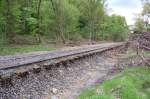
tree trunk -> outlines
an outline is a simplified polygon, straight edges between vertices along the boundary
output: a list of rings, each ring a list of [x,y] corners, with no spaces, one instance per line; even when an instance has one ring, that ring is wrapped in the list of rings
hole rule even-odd
[[[8,42],[12,42],[13,34],[11,30],[11,20],[10,7],[10,0],[6,0],[6,7],[7,5],[6,9],[7,7],[6,18],[6,33],[8,41]]]
[[[40,23],[40,15],[41,3],[43,1],[39,0],[38,4],[37,17],[38,22],[37,25],[37,30],[38,42],[41,43],[41,38],[40,25],[41,21]]]
[[[62,9],[57,7],[60,7],[59,3],[61,2],[58,0],[59,2],[57,5],[55,1],[55,4],[53,0],[50,0],[51,4],[52,4],[52,8],[54,12],[56,20],[57,20],[57,24],[56,27],[58,27],[58,33],[59,33],[58,37],[59,35],[58,39],[59,37],[61,41],[64,45],[66,43],[65,36],[64,35],[65,31],[63,27],[63,20],[62,22],[63,19],[61,14],[63,13],[59,10]]]

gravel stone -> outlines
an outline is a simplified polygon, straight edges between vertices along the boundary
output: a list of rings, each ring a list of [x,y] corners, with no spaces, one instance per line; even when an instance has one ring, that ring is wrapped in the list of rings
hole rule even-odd
[[[53,66],[52,69],[48,70],[44,70],[37,74],[31,73],[26,77],[18,79],[13,79],[13,86],[9,87],[6,87],[0,86],[0,99],[76,99],[76,98],[80,93],[83,90],[89,86],[90,86],[96,83],[98,79],[100,79],[105,78],[105,77],[108,73],[110,69],[114,68],[116,61],[116,59],[111,58],[106,55],[101,54],[97,54],[97,55],[84,58],[84,59],[77,60],[72,63],[70,63],[67,67],[62,65],[58,67]]]

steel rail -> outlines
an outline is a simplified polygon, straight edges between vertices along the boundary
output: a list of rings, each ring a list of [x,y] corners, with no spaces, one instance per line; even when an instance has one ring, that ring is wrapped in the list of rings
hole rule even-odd
[[[85,54],[93,51],[93,52],[100,49],[105,49],[100,51],[102,51],[113,48],[118,47],[123,45],[125,43],[111,43],[113,44],[108,44],[107,46],[107,43],[104,47],[104,44],[102,47],[101,45],[95,46],[88,48],[90,47],[81,48],[73,50],[65,51],[57,51],[44,54],[37,55],[33,55],[20,58],[13,58],[1,60],[3,62],[0,62],[0,71],[5,70],[13,69],[21,67],[24,67],[31,64],[42,62],[44,61],[56,59],[66,57],[72,56],[80,54]],[[29,58],[23,61],[18,62],[20,63],[15,63],[16,60],[19,59],[23,59],[25,58]],[[11,61],[10,64],[4,64],[8,61]],[[57,56],[56,54],[57,52]],[[31,62],[30,60],[31,58]],[[12,61],[12,65],[11,63]]]

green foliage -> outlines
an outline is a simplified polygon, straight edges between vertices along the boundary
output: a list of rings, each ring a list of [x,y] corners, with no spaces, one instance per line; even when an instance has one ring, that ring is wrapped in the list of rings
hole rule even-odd
[[[3,42],[13,43],[14,41],[13,39],[18,35],[27,35],[34,36],[37,40],[37,42],[40,42],[43,36],[47,36],[48,37],[50,41],[54,40],[57,42],[61,42],[65,43],[68,41],[77,41],[82,39],[99,40],[107,40],[122,41],[126,38],[127,28],[125,20],[122,17],[118,16],[108,16],[106,13],[104,0],[0,0],[0,35]]]
[[[135,31],[139,31],[144,30],[144,24],[145,24],[143,20],[143,18],[142,20],[139,16],[136,20],[135,25]]]
[[[62,40],[61,41],[65,42],[65,40],[71,38],[69,37],[73,36],[74,31],[78,30],[77,29],[76,26],[77,28],[78,22],[79,12],[77,8],[72,4],[68,4],[70,3],[66,0],[55,0],[54,2],[54,0],[50,3],[52,3],[53,11],[53,13],[51,15],[53,19],[50,24],[51,26],[51,32],[55,33],[57,38],[59,34],[60,37],[58,37]]]
[[[119,74],[114,78],[112,80],[106,81],[99,86],[95,86],[94,88],[90,88],[86,90],[80,95],[79,99],[119,99],[149,99],[150,97],[150,89],[149,91],[150,85],[150,70],[148,68],[144,67],[139,67],[137,68],[131,68],[126,70]]]
[[[136,19],[135,26],[134,30],[136,31],[140,31],[138,32],[143,31],[150,31],[150,23],[146,21],[148,21],[150,17],[150,1],[148,0],[142,0],[143,6],[143,10]],[[144,16],[144,20],[143,18]]]
[[[102,2],[104,0],[81,0],[79,5],[79,9],[81,13],[79,21],[80,25],[80,28],[83,34],[83,37],[88,38],[92,40],[94,40],[98,39],[98,35],[97,35],[100,30],[100,23],[101,25],[103,18],[104,20],[104,6]]]
[[[143,15],[150,14],[150,1],[148,0],[144,2],[144,5],[142,13]]]
[[[37,32],[36,30],[36,26],[38,22],[38,20],[37,19],[33,17],[30,17],[26,19],[28,30],[32,32],[30,32],[32,36],[33,34],[35,36]]]
[[[1,26],[0,31],[0,45],[4,45],[2,44],[6,43],[7,39],[6,41],[5,27],[5,23],[4,18],[0,17],[0,28]]]
[[[105,21],[102,25],[101,23],[101,31],[102,29],[100,36],[101,34],[101,38],[105,40],[121,41],[123,41],[127,38],[128,32],[128,27],[126,23],[125,18],[117,15],[114,15],[106,17]]]

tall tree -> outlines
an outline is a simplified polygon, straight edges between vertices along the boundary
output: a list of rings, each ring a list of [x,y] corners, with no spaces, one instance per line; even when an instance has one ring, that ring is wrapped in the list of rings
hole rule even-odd
[[[107,16],[106,15],[105,20],[103,24],[101,24],[101,33],[100,35],[103,40],[109,40],[118,41],[122,41],[126,40],[128,33],[128,28],[125,18],[121,16],[117,15],[113,15],[111,16]]]
[[[88,30],[85,32],[89,32],[89,38],[90,40],[94,40],[97,36],[98,31],[99,33],[99,28],[101,23],[103,19],[104,13],[104,7],[103,0],[81,0],[80,7],[79,7],[81,12],[80,21],[81,24],[83,25],[85,26],[83,26],[85,30]]]
[[[148,0],[141,0],[143,5],[143,10],[140,15],[136,18],[135,26],[135,30],[142,31],[149,31],[150,29],[150,1]]]
[[[6,32],[7,36],[11,37],[11,31],[12,33],[11,28],[12,22],[11,17],[11,13],[10,8],[11,10],[10,6],[11,4],[10,3],[11,1],[10,0],[6,0],[6,10],[5,14],[6,18]]]
[[[73,5],[69,4],[68,0],[51,0],[52,10],[53,8],[53,15],[52,13],[53,19],[54,20],[51,24],[51,26],[54,26],[50,28],[52,29],[51,30],[56,33],[56,37],[59,38],[60,38],[60,40],[64,43],[66,43],[66,39],[68,36],[70,32],[72,32],[77,25],[78,15],[78,11]]]
[[[40,38],[41,33],[40,28],[41,22],[40,18],[41,20],[40,15],[41,4],[42,0],[39,0],[38,3],[37,16],[37,22],[38,20],[37,25],[37,33],[38,41],[41,42],[41,36]]]

